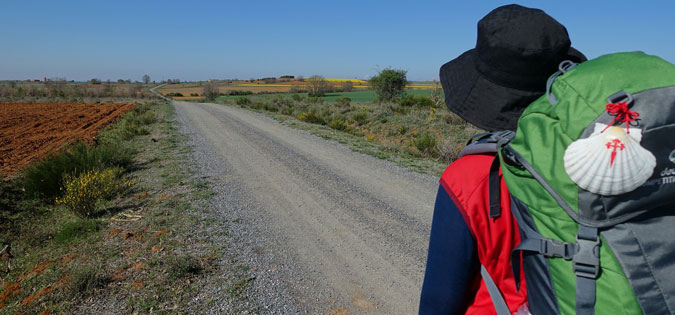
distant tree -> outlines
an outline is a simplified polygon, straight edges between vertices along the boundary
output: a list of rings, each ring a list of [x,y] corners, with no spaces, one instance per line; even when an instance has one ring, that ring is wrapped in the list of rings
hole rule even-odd
[[[353,90],[353,82],[351,81],[344,81],[342,84],[342,90],[345,92],[349,92]]]
[[[101,84],[101,80],[100,80],[97,78],[92,78],[90,81],[91,84]]]
[[[406,77],[407,71],[395,69],[387,68],[386,69],[379,71],[377,75],[372,77],[369,81],[370,85],[374,89],[378,96],[379,101],[390,101],[402,96],[404,90],[408,82]]]
[[[205,84],[202,89],[202,95],[208,100],[214,100],[220,95],[219,91],[217,87],[214,83],[208,82],[210,83]]]
[[[298,81],[302,82],[306,81],[305,80],[304,76],[300,75],[298,75],[297,78]]]
[[[142,76],[142,80],[145,84],[149,84],[151,80],[150,76],[147,74],[146,74]]]
[[[322,97],[330,90],[330,86],[328,82],[322,76],[318,75],[314,75],[308,78],[309,86],[309,96],[314,97]]]

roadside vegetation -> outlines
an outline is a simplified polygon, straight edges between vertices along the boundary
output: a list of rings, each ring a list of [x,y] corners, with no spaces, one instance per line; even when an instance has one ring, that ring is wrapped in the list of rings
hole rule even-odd
[[[233,258],[227,255],[227,244],[207,234],[227,234],[227,227],[207,213],[209,198],[213,193],[206,182],[193,176],[188,167],[190,149],[184,145],[174,126],[172,106],[165,102],[145,101],[123,116],[121,120],[100,132],[97,144],[74,143],[34,164],[19,174],[0,182],[0,313],[131,313],[169,312],[174,313],[201,313],[216,301],[212,299],[195,302],[194,298],[207,283],[231,293],[218,298],[228,300],[234,312],[248,309],[236,305],[246,305],[245,286],[251,278],[244,269],[234,265]]]
[[[134,82],[123,80],[116,82],[107,81],[105,82],[95,79],[88,82],[77,82],[67,81],[63,78],[51,78],[41,82],[13,81],[4,81],[0,82],[0,102],[71,102],[76,103],[83,102],[87,103],[92,102],[101,102],[105,103],[116,102],[126,102],[130,100],[147,99],[156,99],[155,95],[150,93],[147,89],[153,85],[148,83]]]
[[[384,84],[388,90],[381,95],[379,101],[371,102],[358,102],[346,97],[336,98],[334,102],[327,102],[323,97],[313,97],[300,94],[278,95],[262,98],[243,96],[221,99],[222,103],[267,113],[291,126],[307,129],[323,137],[334,139],[350,146],[358,151],[396,162],[401,165],[414,168],[419,171],[436,175],[440,175],[447,165],[455,159],[470,137],[482,131],[474,127],[458,116],[448,111],[444,103],[440,87],[421,95],[403,89],[404,85],[396,83],[401,90],[395,91],[391,85]],[[396,72],[391,78],[400,81],[400,72]]]

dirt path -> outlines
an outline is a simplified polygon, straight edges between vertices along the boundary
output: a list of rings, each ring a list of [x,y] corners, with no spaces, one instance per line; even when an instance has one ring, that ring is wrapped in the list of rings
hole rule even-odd
[[[416,314],[423,275],[429,229],[438,179],[414,173],[375,158],[355,153],[340,145],[282,125],[262,115],[224,105],[188,103],[175,101],[178,118],[199,146],[195,150],[204,164],[219,165],[217,172],[212,165],[210,180],[219,186],[215,210],[223,212],[223,217],[234,218],[233,238],[243,252],[241,260],[248,263],[255,277],[249,293],[262,305],[262,313],[279,313],[294,312],[344,314]]]

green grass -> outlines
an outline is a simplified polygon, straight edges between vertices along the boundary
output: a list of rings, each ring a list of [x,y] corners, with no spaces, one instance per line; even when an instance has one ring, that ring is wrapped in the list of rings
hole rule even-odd
[[[365,103],[374,102],[377,97],[376,91],[368,90],[366,91],[355,91],[349,92],[329,93],[325,96],[321,98],[326,103],[334,103],[339,99],[344,97],[348,98],[353,102],[361,102]],[[303,97],[307,97],[307,93],[275,93],[271,94],[257,94],[245,96],[221,96],[216,99],[217,102],[228,101],[233,101],[243,97],[245,97],[253,101],[267,101],[280,96],[284,98],[293,98],[293,95],[299,95]],[[406,90],[407,95],[408,94],[419,96],[425,96],[427,97],[431,95],[431,90]]]
[[[71,242],[76,239],[85,238],[89,234],[99,231],[102,227],[102,225],[98,220],[92,219],[78,218],[72,221],[65,222],[61,227],[59,232],[54,236],[54,240],[59,243],[63,244]]]

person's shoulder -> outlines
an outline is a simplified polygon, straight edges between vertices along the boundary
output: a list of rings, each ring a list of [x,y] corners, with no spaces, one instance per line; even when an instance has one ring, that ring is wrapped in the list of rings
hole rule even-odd
[[[440,181],[446,190],[451,190],[455,192],[460,192],[457,190],[472,190],[481,185],[488,180],[491,164],[495,158],[495,154],[472,154],[470,155],[466,155],[451,163],[442,174]]]
[[[471,155],[466,155],[458,159],[450,164],[443,173],[442,178],[446,177],[462,175],[479,176],[483,175],[487,176],[489,173],[490,166],[495,157],[495,154],[473,154]]]

